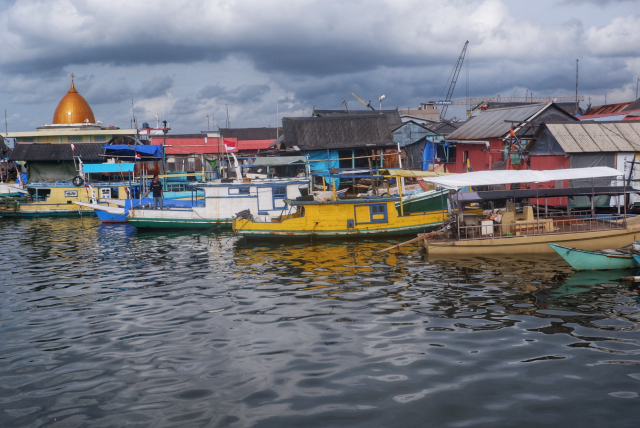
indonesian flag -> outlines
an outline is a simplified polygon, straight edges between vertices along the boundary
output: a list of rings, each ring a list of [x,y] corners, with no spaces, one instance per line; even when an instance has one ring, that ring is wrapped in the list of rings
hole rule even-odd
[[[237,150],[236,143],[237,142],[225,139],[222,141],[224,142],[225,152],[236,152]]]
[[[135,158],[137,159],[141,159],[141,155],[139,153],[135,153]]]
[[[75,145],[72,143],[70,143],[70,145],[73,152],[75,149]]]

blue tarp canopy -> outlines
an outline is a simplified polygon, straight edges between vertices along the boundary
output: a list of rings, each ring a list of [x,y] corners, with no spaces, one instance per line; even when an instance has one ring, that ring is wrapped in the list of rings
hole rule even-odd
[[[102,147],[105,151],[105,156],[122,157],[129,159],[127,160],[132,160],[136,158],[136,153],[139,154],[141,159],[150,160],[148,159],[154,158],[161,159],[162,155],[161,146],[157,145],[106,145]]]
[[[321,175],[328,174],[331,168],[339,168],[339,156],[337,150],[319,150],[317,151],[313,151],[307,152],[310,171],[312,175]],[[339,187],[339,178],[336,178],[336,187]]]
[[[86,173],[103,173],[126,172],[134,172],[135,163],[106,163],[102,164],[83,164],[83,171]]]

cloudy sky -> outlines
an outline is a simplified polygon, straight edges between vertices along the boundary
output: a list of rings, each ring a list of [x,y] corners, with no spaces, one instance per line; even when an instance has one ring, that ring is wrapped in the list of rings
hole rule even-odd
[[[345,99],[350,109],[364,108],[349,92],[374,101],[384,93],[383,108],[408,108],[439,97],[466,40],[470,40],[466,60],[453,98],[465,98],[467,82],[470,96],[525,96],[527,91],[535,96],[571,96],[575,90],[575,60],[580,59],[580,93],[596,105],[617,102],[634,100],[640,68],[640,0],[268,0],[0,0],[0,108],[7,110],[9,131],[26,131],[51,121],[56,105],[69,88],[71,72],[75,74],[76,89],[90,102],[96,117],[105,124],[129,128],[133,101],[139,122],[155,123],[156,114],[169,120],[174,133],[207,131],[207,114],[224,127],[228,108],[231,127],[276,127],[278,102],[280,117],[309,115],[312,109],[337,109]],[[464,107],[449,109],[449,116],[464,116]]]

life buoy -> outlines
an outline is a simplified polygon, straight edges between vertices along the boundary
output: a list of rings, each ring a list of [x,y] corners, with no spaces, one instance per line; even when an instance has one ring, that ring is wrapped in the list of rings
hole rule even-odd
[[[84,184],[84,180],[83,178],[79,176],[75,176],[72,180],[72,184],[77,187],[79,187],[83,185]]]

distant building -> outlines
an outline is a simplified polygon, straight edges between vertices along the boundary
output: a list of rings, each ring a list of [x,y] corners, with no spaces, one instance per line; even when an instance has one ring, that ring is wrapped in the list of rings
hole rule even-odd
[[[430,124],[436,123],[440,121],[441,110],[432,103],[421,103],[418,109],[402,109],[400,116],[403,122],[412,121],[425,125]]]

